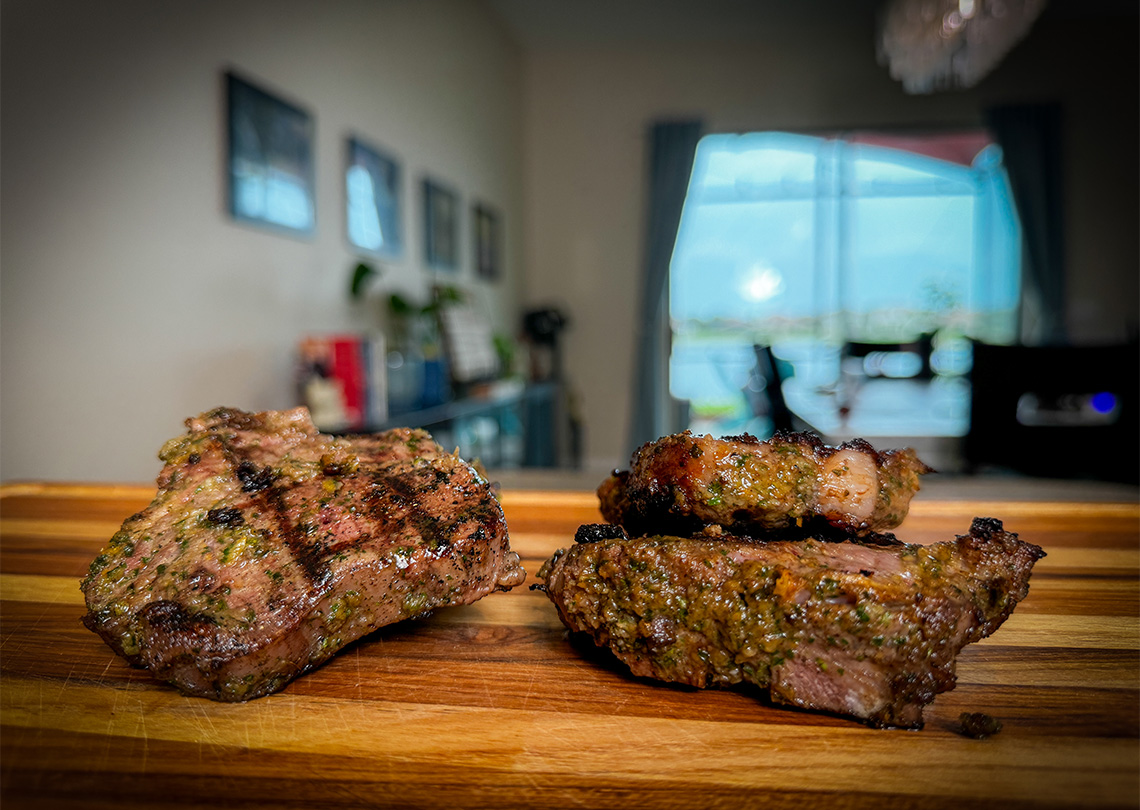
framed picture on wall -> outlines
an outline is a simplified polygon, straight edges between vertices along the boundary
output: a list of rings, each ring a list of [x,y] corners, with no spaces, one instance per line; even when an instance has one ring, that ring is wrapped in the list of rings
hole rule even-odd
[[[228,125],[228,154],[227,159],[229,211],[233,219],[303,236],[311,235],[315,228],[314,163],[314,118],[306,110],[250,83],[232,72],[225,73]]]
[[[347,160],[345,181],[346,195],[346,224],[348,241],[357,249],[382,258],[397,258],[403,254],[402,175],[398,161],[354,136],[347,139]]]
[[[490,280],[498,279],[500,273],[500,254],[501,248],[500,219],[498,213],[488,205],[478,202],[473,209],[476,272],[478,277]]]
[[[433,269],[457,271],[459,262],[458,250],[459,200],[457,193],[429,178],[425,178],[422,185],[424,217],[425,251],[426,263]]]

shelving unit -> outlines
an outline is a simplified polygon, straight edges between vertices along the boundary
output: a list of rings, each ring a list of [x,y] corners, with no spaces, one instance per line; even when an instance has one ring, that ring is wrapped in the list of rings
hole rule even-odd
[[[382,424],[369,426],[369,432],[398,427],[415,427],[427,429],[439,444],[448,449],[457,447],[462,457],[469,460],[477,459],[488,469],[503,469],[523,467],[558,467],[563,462],[561,420],[562,408],[560,383],[552,381],[517,385],[493,385],[480,392],[467,395],[439,405],[415,411],[393,414]]]

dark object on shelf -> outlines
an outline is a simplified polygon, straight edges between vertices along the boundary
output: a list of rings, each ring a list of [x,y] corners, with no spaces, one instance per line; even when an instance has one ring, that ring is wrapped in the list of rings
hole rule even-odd
[[[560,310],[553,308],[534,309],[525,313],[523,321],[524,334],[532,346],[531,375],[534,380],[562,379],[561,356],[559,341],[560,334],[569,324],[569,320]]]
[[[1061,478],[1088,479],[1134,483],[1140,478],[1135,449],[1140,441],[1137,370],[1140,360],[1137,344],[1053,347],[997,346],[978,343],[973,346],[970,429],[964,444],[966,458],[972,468],[992,467],[1005,468],[1032,475]]]
[[[568,320],[562,312],[556,309],[550,308],[528,311],[524,317],[524,327],[527,337],[536,343],[553,345],[557,343],[558,334],[568,325]]]

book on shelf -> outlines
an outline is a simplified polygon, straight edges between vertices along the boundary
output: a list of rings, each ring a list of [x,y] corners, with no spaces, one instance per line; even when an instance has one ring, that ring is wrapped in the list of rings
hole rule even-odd
[[[358,431],[382,423],[387,419],[388,409],[385,342],[382,335],[348,333],[307,335],[299,341],[297,352],[297,376],[298,394],[302,403],[309,408],[314,423],[321,431],[332,432]]]

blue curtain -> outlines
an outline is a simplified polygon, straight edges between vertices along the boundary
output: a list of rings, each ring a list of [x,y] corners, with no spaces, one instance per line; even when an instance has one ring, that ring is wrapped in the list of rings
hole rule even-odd
[[[1022,282],[1021,342],[1032,345],[1060,345],[1066,342],[1065,312],[1064,215],[1062,179],[1062,118],[1059,104],[1035,104],[997,107],[987,111],[987,123],[1003,151],[1003,160],[1009,175],[1011,188],[1022,226],[1024,247]]]
[[[648,216],[644,266],[636,348],[637,352],[629,443],[630,453],[642,444],[684,427],[676,423],[668,394],[668,289],[669,267],[702,126],[700,121],[655,122],[650,128],[648,140]]]

